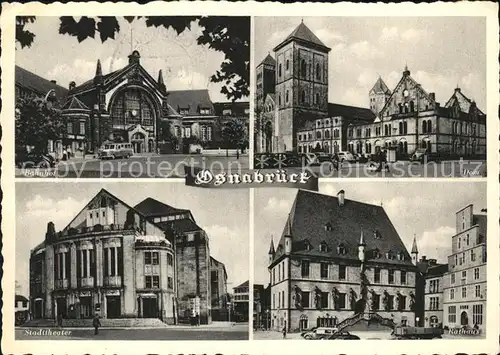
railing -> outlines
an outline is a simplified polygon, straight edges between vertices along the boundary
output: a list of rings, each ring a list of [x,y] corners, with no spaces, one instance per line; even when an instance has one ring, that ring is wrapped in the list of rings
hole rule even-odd
[[[353,325],[357,323],[363,319],[368,321],[371,320],[376,320],[382,325],[389,327],[393,329],[396,325],[392,319],[385,318],[376,313],[357,313],[351,317],[344,320],[337,325],[337,333],[348,327]]]
[[[122,284],[122,280],[121,276],[117,275],[119,276],[105,276],[103,281],[104,285],[104,286],[113,287],[120,287]]]
[[[360,321],[363,317],[363,313],[358,313],[353,316],[344,320],[338,324],[337,329],[338,332],[342,331],[344,329],[349,326],[353,325]]]
[[[102,233],[107,233],[116,231],[133,230],[135,229],[133,227],[129,227],[125,228],[125,225],[121,224],[116,224],[104,225],[96,224],[96,225],[88,227],[73,228],[69,228],[63,231],[57,232],[57,238],[65,238],[77,235],[87,234]]]

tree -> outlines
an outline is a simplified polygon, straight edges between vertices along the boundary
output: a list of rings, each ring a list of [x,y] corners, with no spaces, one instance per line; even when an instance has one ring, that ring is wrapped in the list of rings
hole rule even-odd
[[[64,136],[67,124],[67,119],[61,115],[60,110],[53,107],[50,102],[46,102],[44,99],[35,97],[19,98],[16,107],[15,130],[16,145],[19,147],[33,146],[33,152],[46,154],[48,149],[47,145],[49,140],[56,140]]]
[[[249,95],[250,34],[250,17],[218,16],[174,16],[170,17],[160,16],[145,16],[146,27],[157,27],[172,28],[179,34],[190,28],[191,24],[196,21],[202,29],[202,33],[197,39],[198,45],[207,45],[213,50],[224,53],[225,57],[220,67],[209,79],[215,83],[224,83],[221,89],[221,93],[225,94],[229,100],[235,100]],[[110,39],[114,40],[115,36],[120,30],[120,26],[116,17],[104,16],[94,18],[83,16],[77,22],[74,17],[64,16],[60,18],[59,34],[75,36],[81,42],[88,38],[94,38],[97,32],[102,43]],[[36,18],[32,16],[21,16],[16,18],[16,41],[22,48],[31,46],[35,38],[35,34],[25,29],[26,24],[35,22]],[[129,16],[124,18],[130,23],[142,17]]]
[[[228,156],[228,147],[235,147],[237,150],[244,147],[245,143],[248,141],[245,123],[242,119],[236,118],[230,118],[224,125],[222,129],[222,138],[225,143],[226,147],[226,156]]]

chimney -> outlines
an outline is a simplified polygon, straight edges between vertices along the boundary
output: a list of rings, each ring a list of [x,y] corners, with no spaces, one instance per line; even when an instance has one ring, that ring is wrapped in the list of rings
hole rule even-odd
[[[344,206],[345,200],[344,201],[345,196],[345,192],[344,190],[340,190],[337,194],[338,202],[339,206]]]
[[[435,259],[429,259],[429,265],[431,266],[435,266],[437,264],[437,260]]]
[[[74,89],[76,87],[76,83],[73,81],[72,80],[69,84],[69,89],[70,91]]]
[[[129,64],[133,64],[136,63],[140,64],[140,55],[138,51],[136,50],[135,50],[128,56],[129,60]]]
[[[425,255],[421,257],[421,261],[425,262],[427,260]]]
[[[51,83],[56,84],[57,84],[57,81],[52,79],[53,80],[50,80]]]
[[[430,95],[429,96],[432,101],[435,101],[435,93],[433,92],[428,94]]]
[[[48,243],[50,243],[52,242],[54,238],[56,233],[55,230],[55,226],[53,222],[48,222],[47,225],[47,229],[46,233],[45,238]]]

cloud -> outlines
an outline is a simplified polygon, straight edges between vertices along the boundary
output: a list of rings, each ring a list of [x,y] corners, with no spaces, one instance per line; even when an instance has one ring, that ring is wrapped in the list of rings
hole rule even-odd
[[[346,41],[346,37],[340,33],[335,31],[324,28],[322,28],[315,31],[314,30],[315,35],[323,42],[326,44],[328,42],[338,42],[338,41],[342,42]]]
[[[345,90],[345,91],[341,98],[341,103],[350,105],[359,106],[366,106],[368,105],[363,105],[363,103],[368,101],[368,92],[365,87],[361,88],[357,87],[352,87]]]
[[[421,30],[417,29],[410,28],[402,33],[401,35],[401,39],[407,41],[411,41],[415,42],[426,39],[429,35],[428,31],[424,29]]]
[[[361,59],[371,59],[380,58],[384,56],[383,52],[365,40],[366,41],[361,41],[353,43],[349,47],[349,51],[356,56]]]
[[[45,198],[37,194],[32,199],[27,201],[25,205],[26,213],[23,215],[28,219],[32,218],[39,222],[46,223],[50,221],[54,222],[55,226],[57,230],[64,228],[63,223],[68,223],[85,205],[85,201],[79,201],[71,197],[68,197],[62,200],[55,201],[50,198]]]
[[[451,238],[455,233],[455,228],[448,226],[441,226],[437,228],[432,230],[425,230],[421,237],[417,237],[417,244],[419,251],[419,256],[427,256],[428,258],[435,259],[442,263],[447,263],[447,259],[451,252]]]
[[[394,40],[399,38],[399,31],[397,27],[393,26],[394,27],[385,27],[382,29],[382,33],[379,40],[381,41],[379,42],[386,42]]]
[[[209,87],[210,83],[209,77],[198,72],[192,71],[188,71],[184,69],[180,69],[174,75],[170,76],[168,81],[169,89],[176,90],[204,89]]]
[[[275,197],[272,197],[268,199],[266,204],[263,208],[267,213],[280,214],[287,211],[289,212],[291,208],[293,201],[294,200],[286,199],[279,199]]]

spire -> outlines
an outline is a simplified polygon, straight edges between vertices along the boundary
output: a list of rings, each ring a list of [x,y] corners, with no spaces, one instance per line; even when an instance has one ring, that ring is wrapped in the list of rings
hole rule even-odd
[[[162,73],[162,69],[160,69],[158,75],[158,84],[163,85],[164,85],[164,82]]]
[[[416,235],[414,235],[414,236],[411,252],[413,254],[418,254],[418,250],[416,240]]]
[[[407,63],[405,63],[405,68],[403,74],[404,76],[408,76],[410,75],[410,71],[409,71]]]
[[[363,246],[361,245],[366,245],[365,240],[364,242],[364,237],[363,230],[361,230],[360,240],[358,244],[358,245]]]
[[[287,222],[287,235],[291,236],[292,234],[292,226],[291,215],[289,214]]]
[[[270,247],[268,254],[273,255],[275,252],[274,244],[273,240],[273,236],[271,236],[271,240]]]
[[[98,59],[96,69],[95,77],[102,76],[102,71],[100,59]]]

